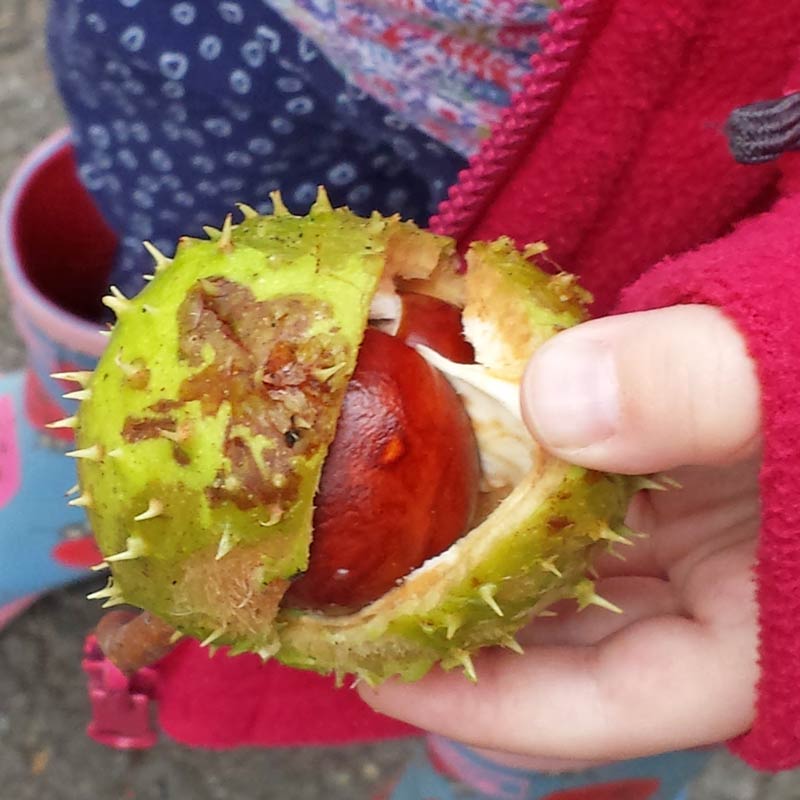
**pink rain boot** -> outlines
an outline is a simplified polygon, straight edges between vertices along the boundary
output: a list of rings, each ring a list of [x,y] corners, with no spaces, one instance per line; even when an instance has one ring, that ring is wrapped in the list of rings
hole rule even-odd
[[[0,213],[0,258],[11,299],[14,322],[27,348],[28,366],[24,371],[0,375],[0,628],[42,593],[84,577],[88,567],[100,560],[88,530],[82,507],[68,506],[65,495],[76,481],[74,462],[64,456],[72,447],[72,429],[47,426],[75,412],[76,402],[61,396],[80,387],[51,377],[52,373],[91,370],[105,343],[100,333],[101,299],[116,245],[115,237],[98,214],[78,179],[68,134],[60,131],[37,148],[21,165],[6,188]]]

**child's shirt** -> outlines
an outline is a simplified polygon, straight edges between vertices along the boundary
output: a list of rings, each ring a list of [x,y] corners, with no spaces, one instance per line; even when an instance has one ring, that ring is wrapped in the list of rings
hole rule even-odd
[[[269,211],[269,192],[280,189],[290,209],[302,214],[316,195],[317,184],[326,184],[335,205],[346,204],[358,213],[397,213],[425,224],[490,123],[499,116],[514,82],[520,82],[526,57],[521,46],[507,46],[501,33],[520,32],[484,0],[472,4],[473,17],[464,17],[466,7],[357,6],[353,3],[282,4],[280,14],[268,0],[170,0],[52,0],[48,31],[50,60],[71,124],[82,180],[121,241],[110,279],[126,293],[138,292],[150,263],[140,241],[147,238],[168,253],[179,235],[202,235],[202,225],[218,225],[238,200]],[[481,39],[480,52],[464,48]]]

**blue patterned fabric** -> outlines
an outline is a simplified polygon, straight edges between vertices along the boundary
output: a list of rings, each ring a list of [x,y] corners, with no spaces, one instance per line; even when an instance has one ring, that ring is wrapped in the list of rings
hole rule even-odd
[[[360,214],[376,209],[425,223],[465,162],[461,156],[402,121],[361,90],[349,85],[309,40],[301,36],[261,0],[173,2],[149,0],[53,0],[48,27],[50,60],[73,128],[82,179],[121,241],[112,281],[128,294],[138,291],[151,264],[140,244],[146,238],[169,254],[178,235],[202,235],[202,225],[219,225],[237,201],[268,211],[268,192],[279,188],[294,212],[305,213],[320,183],[325,183],[335,204],[347,204]]]
[[[25,378],[21,372],[0,375],[0,607],[26,596],[43,592],[86,577],[88,570],[70,566],[57,557],[59,548],[89,536],[85,515],[82,509],[68,507],[64,494],[77,480],[75,464],[63,454],[74,447],[43,431],[28,418],[24,402]],[[82,366],[81,357],[64,351],[65,364]]]
[[[713,750],[684,751],[616,763],[578,772],[553,774],[502,767],[478,755],[465,746],[437,737],[430,737],[429,750],[415,757],[382,800],[686,800],[687,785],[706,767]],[[431,761],[431,753],[435,753],[437,766]]]
[[[396,3],[383,0],[264,0],[303,33],[307,35],[347,79],[418,127],[466,156],[474,152],[530,72],[529,59],[539,48],[539,39],[548,26],[555,4],[549,0],[408,0]]]

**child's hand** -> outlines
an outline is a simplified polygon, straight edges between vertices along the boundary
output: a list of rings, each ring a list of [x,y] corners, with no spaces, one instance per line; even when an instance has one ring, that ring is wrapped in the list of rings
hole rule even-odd
[[[415,685],[392,682],[362,695],[378,710],[473,745],[537,757],[573,760],[612,760],[722,741],[745,731],[752,722],[756,679],[756,612],[752,574],[759,523],[758,483],[759,393],[754,367],[735,328],[717,311],[708,307],[688,306],[595,320],[557,336],[533,358],[524,381],[522,403],[528,426],[547,448],[567,460],[601,470],[641,473],[669,470],[684,488],[638,496],[629,515],[630,527],[649,534],[624,551],[626,562],[604,557],[599,566],[598,592],[625,610],[621,616],[593,607],[579,613],[562,606],[558,617],[537,619],[520,637],[526,648],[523,657],[507,651],[487,652],[474,659],[479,681],[475,686],[456,673],[435,672]]]

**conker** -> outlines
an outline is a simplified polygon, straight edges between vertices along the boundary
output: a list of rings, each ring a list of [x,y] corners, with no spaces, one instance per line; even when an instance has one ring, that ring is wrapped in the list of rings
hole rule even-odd
[[[436,325],[423,328],[424,339],[414,331],[413,317],[393,336],[368,328],[345,397],[335,437],[326,460],[317,497],[309,567],[291,586],[283,605],[324,610],[358,608],[380,597],[425,560],[442,552],[469,529],[476,506],[480,472],[478,452],[470,422],[461,401],[449,382],[403,339],[451,351],[461,346],[451,341],[454,331],[463,343],[460,326],[440,329],[436,337],[427,335]],[[459,310],[435,300],[445,308],[446,319]],[[414,313],[425,305],[413,298],[411,305]]]
[[[401,315],[396,336],[411,346],[425,345],[452,361],[459,363],[474,363],[474,348],[464,337],[463,333],[460,309],[436,297],[414,293],[404,293],[400,295],[401,301]]]

